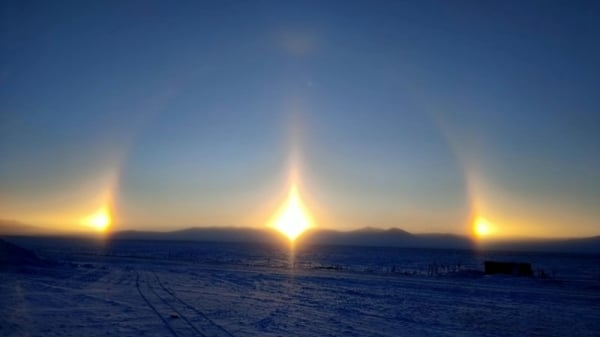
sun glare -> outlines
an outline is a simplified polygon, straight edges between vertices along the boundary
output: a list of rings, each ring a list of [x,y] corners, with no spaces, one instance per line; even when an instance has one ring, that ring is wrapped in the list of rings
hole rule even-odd
[[[94,229],[99,232],[103,232],[107,230],[111,223],[111,218],[110,214],[107,209],[103,208],[96,213],[92,215],[86,219],[86,225]]]
[[[475,220],[474,225],[474,229],[473,227],[475,234],[479,237],[484,237],[488,236],[494,232],[495,230],[494,226],[487,220],[485,218],[479,217]]]
[[[311,222],[310,217],[304,207],[298,193],[296,186],[293,185],[285,205],[282,210],[276,218],[272,226],[289,238],[289,240],[293,242],[298,236],[311,226]]]

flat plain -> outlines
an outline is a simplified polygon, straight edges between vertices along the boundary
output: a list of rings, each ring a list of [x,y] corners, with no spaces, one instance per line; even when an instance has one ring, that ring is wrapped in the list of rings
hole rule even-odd
[[[48,241],[30,242],[22,240],[21,245],[31,248],[49,264],[0,270],[0,335],[7,336],[402,336],[600,336],[600,284],[599,257],[538,254],[495,254],[495,258],[532,260],[538,276],[531,278],[482,274],[481,261],[492,256],[466,251],[348,247],[307,247],[292,254],[282,247],[226,243],[156,242],[124,241],[107,245],[90,246]],[[546,277],[538,277],[543,266]]]

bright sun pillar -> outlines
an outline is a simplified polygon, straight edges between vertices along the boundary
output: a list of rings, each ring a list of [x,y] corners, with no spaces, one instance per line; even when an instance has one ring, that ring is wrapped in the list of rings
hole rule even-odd
[[[311,222],[308,214],[305,210],[300,199],[296,186],[294,184],[291,188],[286,204],[274,222],[273,227],[288,237],[290,241],[294,241],[299,235],[311,226]]]
[[[104,232],[110,226],[111,222],[111,217],[109,212],[106,208],[102,208],[96,213],[87,218],[85,222],[87,226],[92,228],[99,232]]]

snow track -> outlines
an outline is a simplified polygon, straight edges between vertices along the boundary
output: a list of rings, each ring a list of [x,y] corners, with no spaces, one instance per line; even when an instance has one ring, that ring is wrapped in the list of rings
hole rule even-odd
[[[167,287],[161,282],[159,277],[154,272],[154,276],[158,284],[162,290],[168,294],[180,304],[197,315],[199,323],[201,322],[204,331],[209,331],[208,336],[226,336],[235,337],[235,336],[218,324],[212,320],[205,314],[202,311],[183,300],[175,294],[172,290]]]
[[[0,336],[145,336],[149,337],[320,336],[532,336],[597,336],[600,329],[600,279],[586,279],[584,283],[566,280],[550,280],[504,276],[460,275],[437,276],[370,273],[349,269],[331,270],[304,268],[290,269],[277,266],[258,266],[248,263],[220,264],[145,258],[73,254],[66,262],[49,267],[38,267],[22,272],[0,270]],[[253,255],[241,251],[229,260],[241,261]],[[152,246],[152,251],[167,250],[174,244],[163,243]],[[591,276],[597,269],[597,261],[588,257]],[[358,250],[347,256],[349,263],[363,252]],[[584,266],[586,261],[575,257],[574,262]],[[202,251],[209,256],[211,251]]]
[[[144,293],[144,292],[140,286],[140,278],[139,273],[137,273],[136,278],[136,288],[139,294],[148,306],[159,318],[163,323],[165,327],[172,335],[177,337],[179,335],[173,328],[165,316],[165,313],[161,314],[161,312],[157,309],[147,297]]]
[[[136,272],[136,287],[139,294],[151,310],[157,315],[171,335],[176,337],[191,336],[214,337],[227,336],[234,337],[232,334],[221,326],[217,324],[199,309],[191,305],[179,297],[170,289],[166,287],[155,273],[143,272]]]

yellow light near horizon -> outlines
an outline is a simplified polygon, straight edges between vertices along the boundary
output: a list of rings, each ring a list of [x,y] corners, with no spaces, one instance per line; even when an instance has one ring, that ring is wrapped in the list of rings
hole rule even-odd
[[[294,185],[290,188],[290,193],[284,207],[273,223],[273,227],[286,236],[292,242],[307,229],[311,227],[311,222],[310,217],[304,208],[300,199],[296,186]]]
[[[86,224],[97,231],[102,232],[106,231],[112,222],[110,214],[106,208],[103,208],[96,213],[86,219]]]
[[[488,236],[494,233],[495,232],[495,228],[489,221],[484,218],[480,217],[479,217],[475,220],[474,225],[474,230],[475,234],[479,237],[483,237]]]

